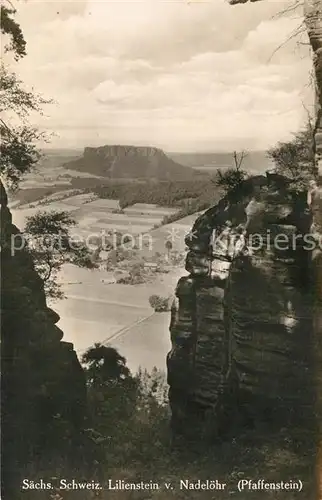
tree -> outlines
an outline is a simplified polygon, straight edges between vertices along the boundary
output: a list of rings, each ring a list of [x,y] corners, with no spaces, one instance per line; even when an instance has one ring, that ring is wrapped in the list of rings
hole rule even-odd
[[[166,406],[168,402],[168,388],[164,372],[154,367],[150,373],[146,370],[139,368],[136,378],[140,389],[139,394],[139,401],[141,409],[143,409],[149,414],[155,407],[157,410],[159,405]]]
[[[102,451],[103,465],[109,464],[117,467],[127,461],[145,464],[151,463],[160,451],[160,437],[164,435],[165,441],[168,434],[167,384],[163,372],[154,368],[151,373],[140,370],[133,378],[127,367],[125,359],[113,348],[96,344],[82,356],[87,377],[90,418],[94,440],[103,444]]]
[[[27,120],[28,114],[33,111],[41,113],[42,105],[52,102],[32,92],[25,90],[22,83],[15,74],[7,70],[2,60],[0,68],[1,94],[0,99],[0,110],[2,117],[0,121],[0,129],[1,137],[0,152],[1,156],[0,169],[1,176],[9,188],[16,188],[22,175],[30,171],[36,164],[40,157],[36,144],[39,139],[45,139],[45,136],[34,127],[30,126]],[[1,5],[1,33],[9,38],[10,43],[5,45],[5,51],[12,50],[16,61],[26,55],[26,44],[20,26],[14,19],[15,9]],[[21,122],[17,126],[17,119]]]
[[[118,284],[124,284],[135,285],[142,284],[145,282],[145,278],[143,273],[144,269],[144,262],[137,262],[133,264],[132,264],[129,269],[129,273],[127,276],[119,278],[117,281]]]
[[[234,151],[233,154],[234,168],[238,171],[240,171],[245,158],[249,155],[248,154],[246,151],[242,150],[238,155],[237,151]]]
[[[294,140],[287,142],[280,142],[274,147],[268,150],[267,155],[274,161],[276,172],[285,176],[291,180],[291,188],[298,191],[305,189],[309,180],[316,177],[317,173],[317,168],[315,162],[314,153],[312,145],[313,141],[313,129],[309,123],[306,128],[294,135]]]
[[[88,389],[88,399],[91,418],[95,429],[110,440],[113,439],[114,443],[124,442],[124,434],[128,432],[128,427],[131,426],[131,421],[135,411],[138,392],[138,381],[132,376],[130,371],[126,364],[126,359],[115,349],[109,346],[105,346],[99,343],[95,343],[94,346],[89,348],[82,356],[82,362],[84,366]]]
[[[36,270],[44,283],[45,291],[48,296],[56,299],[65,297],[57,280],[57,276],[64,263],[71,263],[80,267],[93,268],[97,266],[90,252],[83,241],[72,238],[70,232],[70,228],[76,225],[76,221],[66,212],[53,211],[49,212],[39,212],[32,216],[28,217],[23,235],[23,242],[27,251],[32,255]]]
[[[171,254],[171,261],[172,265],[176,266],[180,266],[184,264],[186,256],[186,254],[185,252],[173,251]]]
[[[233,157],[234,166],[223,172],[222,170],[218,170],[217,174],[215,178],[212,182],[218,187],[223,189],[226,194],[233,197],[237,194],[241,187],[244,181],[247,177],[247,173],[242,167],[243,162],[247,155],[247,154],[244,150],[239,154],[234,150]]]
[[[168,239],[165,243],[165,247],[167,252],[167,259],[168,261],[170,257],[170,253],[173,247],[173,245],[171,241],[169,240]]]
[[[286,8],[284,12],[289,12],[296,9],[301,5],[303,6],[304,26],[307,32],[313,54],[313,63],[315,75],[315,89],[316,93],[315,106],[315,115],[314,138],[313,149],[315,158],[315,162],[320,173],[322,169],[322,49],[321,51],[322,43],[322,4],[321,0],[300,0],[295,2],[287,8]],[[231,5],[248,3],[248,0],[228,0]],[[303,23],[301,23],[300,30],[295,33],[303,31]],[[251,1],[262,1],[260,0],[249,0]]]
[[[139,284],[144,283],[143,270],[144,272],[144,262],[137,262],[132,265],[129,271],[130,275],[131,284]]]
[[[44,134],[28,123],[28,117],[31,112],[42,113],[42,106],[52,102],[33,92],[24,89],[22,81],[18,79],[15,73],[8,71],[2,60],[0,68],[1,89],[0,100],[0,109],[2,116],[0,123],[1,142],[0,147],[0,174],[7,187],[12,190],[17,188],[23,175],[31,171],[36,165],[41,155],[37,147],[37,143],[40,139],[45,140]],[[47,295],[53,298],[62,298],[63,294],[57,280],[57,274],[65,262],[70,262],[82,267],[94,267],[93,260],[89,251],[81,241],[76,242],[72,240],[69,229],[77,223],[65,212],[40,212],[33,216],[28,218],[25,230],[22,236],[22,247],[32,255],[36,270],[43,281]],[[10,40],[5,46],[5,51],[12,51],[16,61],[26,55],[26,43],[19,25],[14,19],[15,9],[11,6],[1,5],[1,33]]]
[[[167,297],[162,297],[158,295],[151,295],[149,298],[149,302],[150,306],[154,309],[155,312],[166,312],[171,310],[171,298]]]
[[[15,15],[16,11],[10,2],[7,2],[7,6],[3,4],[1,6],[1,30],[2,34],[9,37],[10,43],[5,45],[4,48],[5,52],[9,51],[13,51],[16,60],[26,55],[26,42],[19,24],[15,21],[13,16]]]
[[[130,371],[126,365],[126,359],[118,353],[118,351],[114,348],[105,346],[99,343],[95,343],[94,346],[89,348],[82,356],[82,363],[85,364],[85,368],[87,376],[88,385],[98,386],[96,385],[103,386],[112,385],[116,383],[123,382],[128,379],[132,379]]]

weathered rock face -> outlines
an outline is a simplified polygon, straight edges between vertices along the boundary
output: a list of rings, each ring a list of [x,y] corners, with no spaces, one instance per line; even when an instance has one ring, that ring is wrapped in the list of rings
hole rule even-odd
[[[234,394],[234,399],[248,408],[253,415],[268,408],[290,412],[303,410],[312,404],[312,383],[313,377],[312,298],[310,291],[310,253],[305,246],[304,234],[309,233],[311,218],[306,208],[304,196],[293,200],[287,192],[283,178],[270,175],[252,179],[244,184],[239,200],[224,199],[197,220],[186,242],[189,248],[186,267],[189,275],[179,281],[176,293],[178,300],[174,306],[170,328],[173,347],[168,356],[168,377],[174,430],[195,434],[197,423],[205,431],[205,419],[215,431],[230,394]]]
[[[315,76],[315,80],[316,100],[315,104],[316,110],[315,138],[316,154],[317,163],[320,175],[322,175],[322,6],[320,0],[305,0],[304,5],[304,12],[306,25],[313,54],[313,60]]]
[[[18,478],[27,464],[37,460],[45,461],[49,455],[54,455],[66,443],[66,435],[76,439],[82,429],[86,407],[86,390],[84,374],[78,360],[72,344],[62,341],[63,333],[56,325],[60,317],[47,306],[42,282],[34,268],[32,259],[26,250],[13,251],[11,244],[11,235],[20,233],[12,223],[5,191],[1,185],[1,241],[2,297],[1,309],[2,325],[2,417],[3,489],[11,499],[11,488],[19,485]]]

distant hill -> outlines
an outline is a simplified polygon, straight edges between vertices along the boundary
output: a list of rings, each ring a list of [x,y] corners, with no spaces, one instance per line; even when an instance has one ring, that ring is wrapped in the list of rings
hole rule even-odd
[[[188,166],[181,165],[166,155],[161,149],[152,147],[142,147],[118,145],[108,145],[99,147],[86,147],[82,156],[64,164],[64,168],[81,172],[87,172],[94,175],[105,177],[111,179],[140,179],[145,178],[159,180],[188,180],[194,177],[196,173],[193,169]]]
[[[41,150],[41,151],[44,156],[67,157],[78,157],[82,154],[83,148],[45,148]]]
[[[223,169],[233,167],[233,153],[225,152],[215,152],[213,153],[168,153],[169,156],[175,161],[183,165],[209,172],[213,171],[220,168]],[[267,170],[273,168],[273,163],[266,155],[265,151],[249,151],[243,162],[242,168],[252,174],[259,174],[263,173]]]

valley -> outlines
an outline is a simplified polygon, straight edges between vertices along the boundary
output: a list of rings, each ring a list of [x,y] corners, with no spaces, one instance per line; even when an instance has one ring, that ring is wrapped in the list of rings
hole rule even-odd
[[[61,318],[58,325],[65,333],[64,340],[73,343],[79,357],[85,350],[96,342],[108,344],[116,348],[126,357],[129,368],[135,373],[140,367],[151,370],[154,366],[165,371],[165,357],[170,348],[170,337],[169,332],[170,312],[154,313],[149,304],[149,297],[154,294],[165,296],[172,295],[178,278],[185,273],[183,265],[169,265],[166,272],[153,272],[146,282],[138,285],[119,284],[115,282],[120,271],[107,271],[102,264],[98,270],[82,269],[70,264],[65,265],[59,277],[66,298],[49,304],[59,313]],[[165,241],[170,237],[173,244],[173,252],[185,253],[184,237],[191,227],[198,214],[191,215],[169,224],[153,229],[154,225],[161,223],[163,217],[175,212],[172,208],[141,204],[136,204],[124,210],[124,214],[112,213],[118,206],[118,200],[98,199],[90,200],[87,195],[74,195],[69,197],[66,191],[66,197],[60,201],[54,198],[44,205],[38,204],[33,207],[22,205],[18,208],[12,208],[13,222],[19,227],[23,228],[27,217],[36,213],[39,209],[54,210],[67,210],[74,216],[78,223],[72,231],[74,235],[85,237],[101,235],[103,231],[120,231],[129,235],[142,236],[142,241],[150,244],[140,246],[132,262],[137,262],[142,260],[151,261],[156,253],[165,254]]]
[[[151,295],[171,298],[179,277],[185,274],[184,265],[185,248],[184,238],[197,218],[207,207],[216,204],[220,194],[209,180],[209,172],[199,175],[191,182],[191,176],[202,169],[214,172],[218,167],[225,168],[229,166],[230,156],[226,154],[183,155],[173,154],[171,160],[160,150],[137,148],[126,150],[121,146],[101,148],[85,148],[84,153],[69,151],[52,151],[43,157],[36,171],[28,174],[21,184],[20,189],[11,202],[13,221],[19,228],[23,228],[28,217],[40,211],[67,211],[77,223],[71,230],[71,235],[86,241],[92,250],[98,252],[98,269],[90,270],[66,264],[58,277],[65,295],[64,299],[52,302],[51,306],[59,313],[61,319],[58,325],[65,333],[64,340],[73,343],[79,356],[89,347],[98,342],[111,345],[116,348],[126,357],[129,368],[135,372],[141,367],[150,370],[155,366],[165,371],[165,357],[170,348],[169,324],[170,312],[155,313],[148,302]],[[115,257],[119,251],[115,247],[114,234],[130,240],[121,260],[110,261],[111,251],[103,248],[97,250],[101,243],[107,241],[112,242]],[[120,277],[127,277],[135,265],[142,266],[143,283],[133,284],[120,283]],[[158,179],[145,178],[150,170]],[[171,241],[171,252],[166,249],[166,241]],[[183,177],[177,178],[178,172],[188,175]],[[166,166],[167,176],[160,172]],[[121,198],[113,197],[113,193],[120,194]],[[158,203],[143,202],[151,199]],[[114,173],[111,181],[111,164]],[[108,174],[104,169],[108,164]],[[114,168],[117,163],[119,172]],[[172,178],[172,167],[175,173]]]

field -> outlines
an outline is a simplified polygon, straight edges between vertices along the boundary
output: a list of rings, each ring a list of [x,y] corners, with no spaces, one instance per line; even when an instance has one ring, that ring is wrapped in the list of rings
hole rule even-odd
[[[153,313],[148,301],[152,294],[167,296],[172,295],[178,279],[186,273],[183,267],[174,268],[169,274],[159,274],[153,282],[140,285],[122,285],[113,283],[113,273],[100,270],[90,271],[69,265],[64,268],[61,278],[67,298],[52,305],[62,317],[58,325],[65,333],[64,340],[73,342],[76,350],[79,355],[96,342],[108,343],[119,350],[121,354],[125,356],[131,370],[136,371],[140,366],[149,369],[154,366],[165,371],[165,357],[170,348],[169,313]],[[184,234],[190,229],[197,214],[152,231],[153,241],[153,252],[164,249],[164,237],[175,229],[181,231],[181,236],[177,236],[174,247],[179,250],[183,250],[185,246],[183,239]],[[149,249],[145,248],[142,253],[149,254]]]
[[[165,357],[170,345],[169,328],[169,313],[153,313],[148,301],[151,294],[158,294],[164,296],[170,296],[173,292],[179,277],[186,273],[183,268],[179,268],[168,274],[160,275],[153,282],[140,285],[123,285],[111,283],[114,274],[104,271],[91,271],[66,264],[60,277],[67,298],[50,305],[60,314],[61,319],[58,325],[64,332],[64,340],[73,343],[79,355],[96,342],[107,343],[119,349],[120,353],[126,357],[131,370],[136,371],[140,366],[149,369],[155,366],[161,369],[165,369]]]
[[[184,240],[185,235],[190,231],[194,223],[197,218],[202,212],[197,212],[199,213],[192,214],[172,223],[165,225],[151,231],[150,233],[152,237],[153,245],[153,252],[164,252],[165,242],[169,239],[173,245],[173,249],[177,251],[181,252],[185,251],[186,247]],[[150,253],[148,248],[144,248],[142,252],[146,257]]]
[[[176,212],[176,209],[145,204],[136,204],[123,210],[122,213],[116,213],[119,209],[119,204],[118,200],[105,199],[96,199],[94,195],[90,194],[78,194],[70,196],[70,190],[66,191],[60,191],[47,197],[42,198],[41,202],[28,203],[17,206],[16,204],[12,207],[13,222],[21,228],[25,225],[26,217],[33,215],[40,210],[47,210],[68,211],[74,217],[78,224],[74,231],[80,236],[85,237],[94,234],[98,236],[103,232],[107,233],[112,231],[126,233],[134,235],[147,233],[156,225],[160,224],[165,216]]]
[[[150,371],[155,367],[166,372],[166,355],[169,351],[171,347],[169,328],[170,320],[170,313],[154,313],[154,314],[138,324],[131,327],[127,330],[123,332],[120,336],[110,340],[109,345],[116,348],[127,360],[127,365],[134,374],[140,366]]]
[[[165,357],[170,348],[169,323],[169,313],[154,313],[149,304],[149,297],[153,294],[164,296],[172,295],[179,277],[186,273],[183,267],[172,268],[168,273],[156,274],[153,279],[141,285],[126,285],[116,284],[114,273],[101,270],[90,271],[66,264],[60,276],[60,281],[67,298],[50,304],[62,316],[58,325],[64,332],[64,340],[73,343],[79,355],[96,342],[109,343],[118,349],[127,359],[129,367],[134,371],[141,367],[150,369],[154,366],[165,370]],[[66,210],[78,221],[73,233],[81,237],[118,232],[135,236],[138,244],[137,257],[151,258],[158,252],[165,255],[165,241],[170,240],[175,251],[185,252],[184,236],[191,228],[198,214],[193,214],[173,223],[161,226],[163,218],[174,213],[177,209],[148,204],[138,203],[120,211],[118,200],[101,199],[92,194],[84,194],[81,190],[73,189],[67,184],[61,189],[57,188],[52,192],[46,192],[46,183],[53,179],[60,167],[53,165],[55,171],[44,177],[33,194],[30,189],[23,190],[20,202],[14,201],[11,205],[13,221],[19,228],[23,229],[27,217],[41,210]],[[29,192],[32,202],[23,196]],[[35,202],[35,192],[38,198]]]

